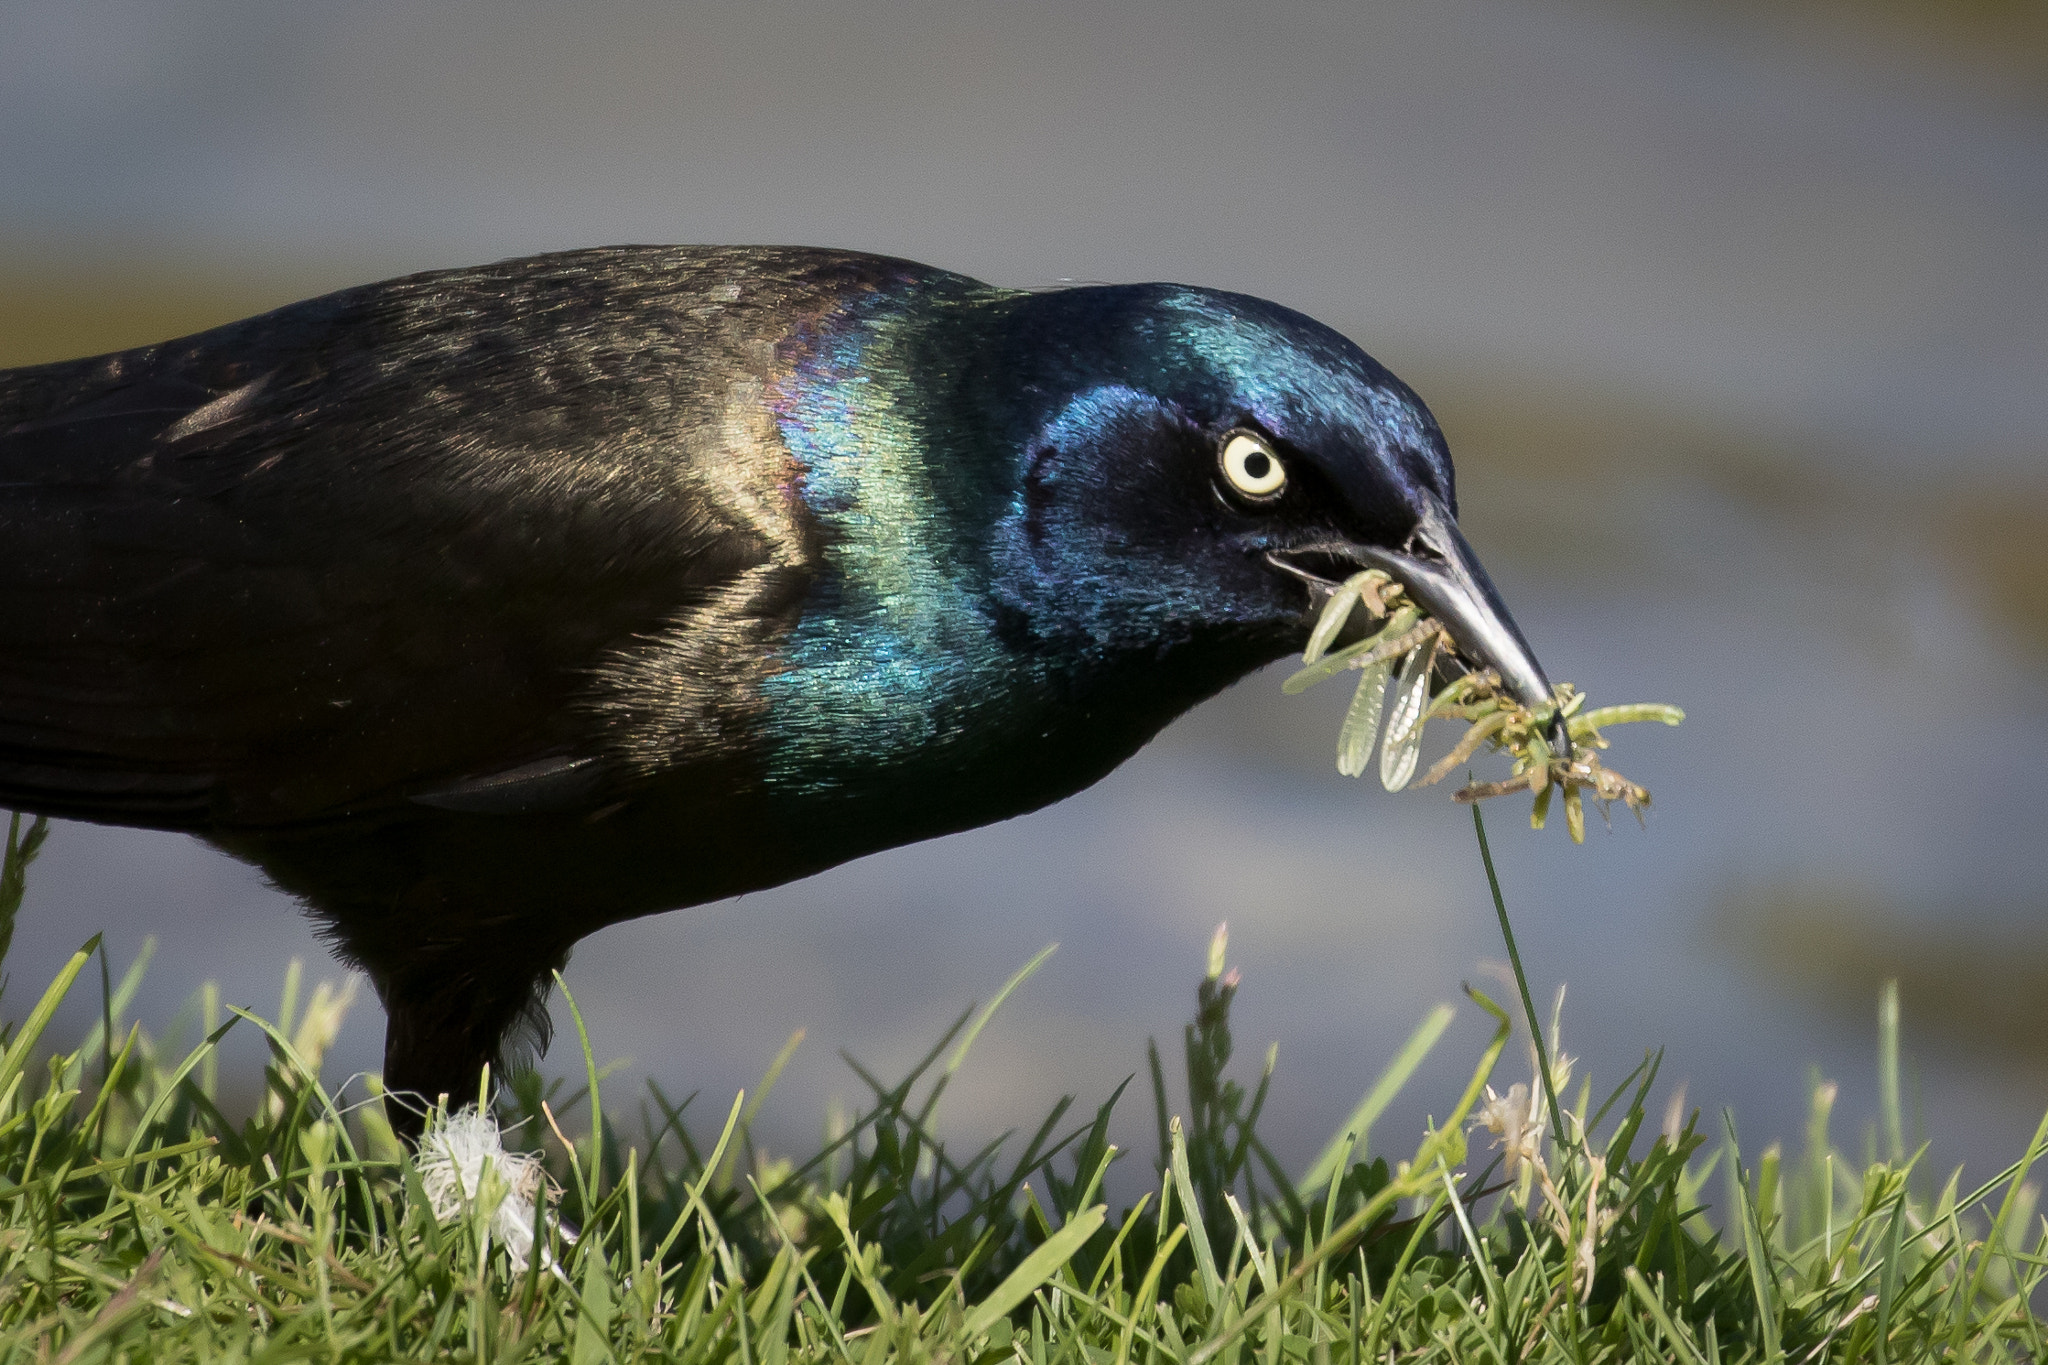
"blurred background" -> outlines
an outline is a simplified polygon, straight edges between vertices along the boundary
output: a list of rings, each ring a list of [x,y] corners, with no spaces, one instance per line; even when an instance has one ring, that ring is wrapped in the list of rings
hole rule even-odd
[[[1514,0],[1248,5],[483,3],[0,2],[0,366],[152,342],[353,282],[552,249],[620,242],[798,242],[899,254],[1007,285],[1172,279],[1268,296],[1336,325],[1414,385],[1439,414],[1457,460],[1466,527],[1550,671],[1605,701],[1678,701],[1687,726],[1617,731],[1616,765],[1657,793],[1647,826],[1531,834],[1522,802],[1495,806],[1492,841],[1539,998],[1569,982],[1562,1041],[1600,1085],[1616,1083],[1652,1047],[1710,1121],[1732,1106],[1747,1139],[1797,1138],[1811,1068],[1840,1083],[1848,1133],[1874,1114],[1878,983],[1902,978],[1910,1119],[1936,1156],[1986,1174],[2018,1152],[2048,1099],[2048,860],[2042,859],[2048,651],[2048,7],[2039,0],[1801,0],[1748,4]],[[720,1113],[799,1026],[808,1031],[763,1120],[789,1146],[814,1140],[832,1098],[862,1095],[839,1050],[891,1077],[1046,942],[1062,948],[983,1036],[945,1114],[956,1138],[1032,1126],[1060,1093],[1098,1104],[1160,1038],[1172,1062],[1213,926],[1230,921],[1243,1068],[1279,1044],[1266,1129],[1289,1164],[1304,1165],[1431,1004],[1493,979],[1502,952],[1467,816],[1440,788],[1393,797],[1331,766],[1344,687],[1284,699],[1281,667],[1200,708],[1100,786],[1042,814],[859,862],[785,889],[608,929],[582,945],[567,973],[600,1053]],[[209,977],[234,1001],[274,1011],[288,960],[342,975],[287,902],[242,866],[178,836],[63,825],[33,873],[0,1008],[18,1015],[81,940],[105,928],[116,969],[159,940],[138,1015],[160,1026]],[[1485,1021],[1470,1004],[1378,1136],[1405,1146],[1476,1055]],[[337,1046],[333,1075],[378,1064],[383,1022],[366,990]],[[1149,1101],[1125,1103],[1124,1141],[1150,1153]],[[548,1066],[575,1071],[573,1030]]]

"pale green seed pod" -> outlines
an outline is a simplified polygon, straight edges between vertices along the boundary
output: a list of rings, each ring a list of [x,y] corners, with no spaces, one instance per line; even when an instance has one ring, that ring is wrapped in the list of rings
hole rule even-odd
[[[1390,792],[1401,791],[1412,778],[1418,763],[1431,670],[1436,652],[1436,640],[1409,654],[1403,662],[1394,691],[1394,707],[1388,722],[1381,757],[1381,778],[1383,786]]]
[[[1337,768],[1346,776],[1356,777],[1364,772],[1379,734],[1387,680],[1391,669],[1391,661],[1381,661],[1363,668],[1352,702],[1341,726],[1337,749]]]

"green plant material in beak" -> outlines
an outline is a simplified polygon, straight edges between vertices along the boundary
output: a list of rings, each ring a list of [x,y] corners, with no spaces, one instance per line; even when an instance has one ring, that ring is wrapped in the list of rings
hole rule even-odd
[[[1686,716],[1676,705],[1645,703],[1584,709],[1585,698],[1569,682],[1556,685],[1550,706],[1531,708],[1513,695],[1493,669],[1464,673],[1431,697],[1426,690],[1447,632],[1407,598],[1400,584],[1380,569],[1369,569],[1350,578],[1335,591],[1312,631],[1302,670],[1287,679],[1282,689],[1292,695],[1347,671],[1361,671],[1359,684],[1340,731],[1336,765],[1349,777],[1364,773],[1376,741],[1382,743],[1380,776],[1388,791],[1432,785],[1474,758],[1482,748],[1509,756],[1512,775],[1501,781],[1468,783],[1453,799],[1468,804],[1524,790],[1533,793],[1532,828],[1543,829],[1554,793],[1563,801],[1570,838],[1582,844],[1585,836],[1584,793],[1590,792],[1604,812],[1617,800],[1638,816],[1651,804],[1650,792],[1602,763],[1606,727],[1653,721],[1676,727]],[[1432,719],[1463,719],[1470,727],[1448,754],[1416,780],[1423,728]],[[1356,643],[1330,650],[1358,609],[1386,624]],[[1544,736],[1561,715],[1573,746],[1569,759],[1556,755]],[[1392,707],[1385,702],[1389,675],[1396,675]]]

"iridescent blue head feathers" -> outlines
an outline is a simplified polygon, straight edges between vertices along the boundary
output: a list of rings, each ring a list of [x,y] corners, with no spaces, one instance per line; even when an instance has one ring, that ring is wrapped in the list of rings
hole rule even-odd
[[[1297,312],[1250,297],[1164,284],[1090,287],[1033,294],[988,290],[946,276],[867,293],[808,337],[781,410],[784,438],[806,464],[805,502],[827,530],[826,572],[813,597],[832,606],[797,626],[783,670],[768,681],[790,726],[782,770],[790,781],[814,782],[822,768],[991,742],[985,718],[1115,711],[1132,747],[1188,704],[1301,644],[1314,610],[1337,580],[1379,562],[1428,595],[1474,664],[1492,664],[1527,692],[1549,688],[1456,529],[1453,467],[1435,419],[1412,391],[1345,337]]]

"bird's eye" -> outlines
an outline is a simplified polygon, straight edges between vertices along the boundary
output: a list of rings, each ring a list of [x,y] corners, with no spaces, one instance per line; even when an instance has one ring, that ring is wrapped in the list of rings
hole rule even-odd
[[[1248,432],[1238,431],[1226,436],[1221,453],[1221,463],[1224,475],[1233,490],[1248,499],[1264,501],[1274,498],[1284,489],[1287,479],[1286,471],[1280,459],[1262,439]]]

